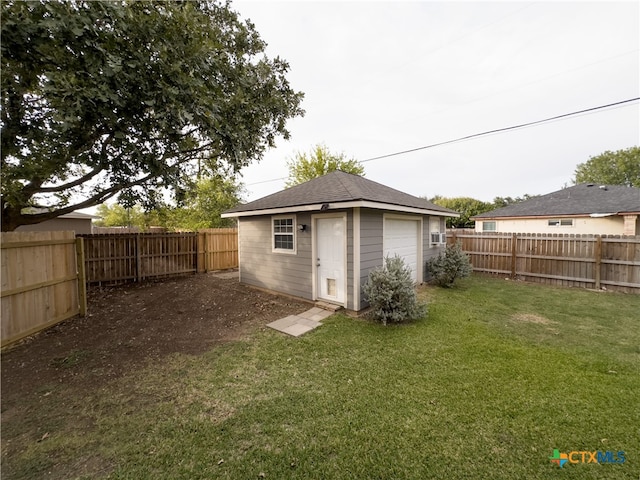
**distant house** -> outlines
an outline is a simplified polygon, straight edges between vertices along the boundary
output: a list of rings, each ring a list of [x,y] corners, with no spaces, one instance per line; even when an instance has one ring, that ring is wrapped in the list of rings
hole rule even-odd
[[[324,300],[356,311],[367,307],[361,291],[371,269],[382,265],[385,256],[399,254],[411,268],[414,281],[423,282],[426,260],[443,250],[445,242],[445,218],[459,215],[453,211],[356,175],[337,171],[229,210],[223,213],[222,218],[237,218],[239,237],[239,273],[241,282],[311,300]]]
[[[640,188],[612,185],[580,184],[475,216],[475,231],[482,232],[537,233],[640,235]]]
[[[100,217],[79,212],[72,212],[60,216],[50,220],[35,224],[19,226],[15,231],[73,231],[77,234],[92,234],[92,220]]]

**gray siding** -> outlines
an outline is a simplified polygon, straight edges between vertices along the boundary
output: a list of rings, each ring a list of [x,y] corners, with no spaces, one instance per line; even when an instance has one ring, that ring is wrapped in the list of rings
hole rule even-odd
[[[360,285],[362,286],[366,283],[370,271],[377,267],[382,266],[383,262],[383,211],[362,208],[360,216],[360,225],[361,229],[360,240]],[[360,295],[360,309],[367,307],[369,303],[364,300],[361,288]]]
[[[425,215],[423,223],[423,256],[424,282],[429,281],[430,277],[426,267],[426,264],[429,259],[438,256],[446,248],[443,246],[431,245],[430,240],[430,221],[432,217],[426,216]],[[439,220],[441,234],[446,232],[446,217],[440,217]]]
[[[239,234],[239,252],[241,261],[240,272],[240,281],[252,285],[273,290],[312,300],[312,264],[311,259],[312,247],[311,216],[306,213],[297,213],[296,218],[296,224],[307,224],[307,231],[301,232],[296,230],[295,236],[297,248],[296,254],[278,253],[272,252],[271,223],[272,216],[260,216],[239,218],[240,227]]]
[[[366,282],[370,271],[375,268],[383,264],[383,211],[367,209],[361,209],[361,248],[360,281],[362,287]],[[428,279],[426,271],[426,261],[442,252],[445,247],[432,246],[430,242],[430,237],[429,216],[424,216],[422,224],[423,226],[423,261],[424,281]],[[361,289],[360,298],[360,309],[366,308],[369,304],[364,300]],[[440,231],[445,232],[445,217],[438,217],[440,222]]]
[[[77,234],[92,234],[92,223],[91,219],[56,218],[36,224],[19,226],[15,231],[73,231]]]
[[[296,230],[296,254],[276,253],[272,252],[272,237],[271,216],[240,217],[239,221],[240,277],[240,281],[248,284],[281,292],[311,300],[313,300],[312,281],[313,272],[312,245],[313,233],[310,213],[297,213],[296,218],[296,225],[307,224],[307,229],[303,232]],[[371,270],[383,264],[383,211],[363,208],[360,211],[360,305],[354,304],[354,232],[353,209],[347,210],[347,293],[347,308],[356,310],[365,308],[369,304],[363,299],[362,287],[365,283]],[[428,279],[425,264],[428,259],[439,254],[444,248],[430,245],[429,216],[423,218],[423,257],[424,279]],[[440,218],[441,232],[445,231],[445,218]]]
[[[347,209],[347,236],[346,240],[347,244],[347,293],[346,291],[347,299],[347,309],[355,309],[354,298],[354,256],[353,215],[353,209]]]

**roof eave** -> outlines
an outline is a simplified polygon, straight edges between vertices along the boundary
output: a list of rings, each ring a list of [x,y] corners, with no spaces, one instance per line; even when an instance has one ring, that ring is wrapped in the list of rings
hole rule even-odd
[[[526,215],[493,216],[474,216],[470,217],[470,220],[477,220],[481,221],[486,220],[503,220],[526,219],[562,218],[569,218],[603,216],[626,215],[640,215],[640,212],[636,211],[629,212],[597,213],[585,213],[563,214],[556,214]]]
[[[362,200],[357,201],[335,202],[331,202],[323,204],[315,204],[292,206],[255,210],[251,210],[236,212],[226,212],[221,215],[222,218],[233,218],[249,216],[270,215],[301,212],[318,211],[323,211],[351,208],[368,208],[418,214],[448,217],[459,217],[461,214],[450,212],[444,212],[430,209],[413,207],[377,202]],[[328,205],[323,210],[323,205]]]

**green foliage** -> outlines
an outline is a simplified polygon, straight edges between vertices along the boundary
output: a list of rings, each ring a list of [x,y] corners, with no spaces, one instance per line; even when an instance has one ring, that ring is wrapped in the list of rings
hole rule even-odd
[[[235,220],[227,218],[223,219],[220,215],[224,211],[238,205],[244,188],[233,179],[218,176],[199,180],[193,190],[187,194],[182,206],[178,208],[166,209],[162,212],[164,217],[161,225],[171,229],[178,229],[197,230],[207,228],[216,228],[231,227],[235,225]]]
[[[429,200],[435,204],[443,207],[448,208],[460,213],[460,217],[456,218],[448,217],[446,220],[447,228],[473,228],[474,222],[470,217],[489,211],[495,208],[492,204],[468,197],[456,197],[448,198],[437,195]]]
[[[151,226],[156,226],[160,225],[159,217],[157,211],[145,212],[142,206],[138,204],[128,207],[117,204],[110,205],[106,203],[97,206],[97,213],[102,219],[95,221],[95,225],[101,227],[137,227],[141,230],[145,230]]]
[[[368,279],[363,288],[364,298],[371,304],[371,316],[385,325],[390,322],[395,323],[418,319],[426,315],[427,309],[425,304],[418,302],[414,284],[411,275],[411,270],[398,255],[392,257],[385,257],[385,266],[376,268],[369,273]]]
[[[42,0],[38,2],[3,1],[1,15],[1,103],[2,230],[11,230],[22,224],[37,223],[77,209],[97,205],[120,193],[120,201],[152,207],[167,189],[181,195],[197,172],[207,175],[234,172],[259,159],[280,135],[288,139],[287,119],[303,114],[300,105],[303,95],[291,89],[285,77],[289,67],[285,60],[265,57],[265,45],[252,24],[241,20],[228,4],[210,0],[178,2],[134,1],[99,1],[81,2]],[[31,206],[47,207],[45,213],[29,214],[24,209]]]
[[[514,198],[509,196],[507,197],[495,197],[493,200],[493,205],[492,209],[501,208],[513,204],[522,202],[538,196],[540,195],[533,195],[525,194],[521,197],[516,197]]]
[[[590,157],[588,161],[580,164],[576,167],[574,183],[578,184],[585,183],[593,183],[615,185],[623,185],[636,187],[640,187],[640,147],[636,146],[620,150],[614,152],[608,151],[594,157]]]
[[[364,167],[354,159],[348,159],[343,153],[337,154],[332,154],[325,145],[316,145],[310,152],[306,153],[299,152],[291,159],[287,163],[289,170],[289,176],[286,182],[286,186],[290,187],[324,175],[337,170],[356,175],[364,176]]]
[[[447,245],[445,252],[441,253],[436,257],[432,258],[427,261],[427,270],[431,275],[435,283],[443,287],[451,287],[457,278],[461,278],[468,277],[472,271],[472,266],[469,258],[467,254],[463,252],[460,241],[453,245]]]
[[[220,217],[222,212],[237,205],[240,201],[243,187],[233,179],[218,177],[201,178],[196,183],[193,189],[187,192],[180,207],[163,206],[147,211],[138,203],[129,208],[118,204],[111,205],[103,204],[98,207],[98,214],[103,218],[95,224],[101,226],[134,226],[144,230],[152,226],[160,226],[172,230],[197,230],[207,228],[214,228],[231,227],[235,225],[234,219],[224,219]]]

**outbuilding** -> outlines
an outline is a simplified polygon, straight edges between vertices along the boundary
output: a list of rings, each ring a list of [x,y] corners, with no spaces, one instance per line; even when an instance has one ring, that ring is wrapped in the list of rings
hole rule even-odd
[[[321,300],[358,311],[368,306],[362,295],[362,288],[371,270],[382,265],[386,256],[400,255],[411,268],[414,281],[421,284],[426,277],[425,266],[427,259],[439,254],[445,246],[445,218],[460,216],[454,211],[356,175],[337,171],[223,212],[223,218],[238,218],[239,272],[240,282],[311,300]]]
[[[64,214],[50,220],[47,220],[36,224],[22,225],[16,228],[16,231],[74,231],[77,235],[82,234],[89,234],[93,233],[93,229],[92,220],[101,218],[99,216],[78,212],[73,212]]]

